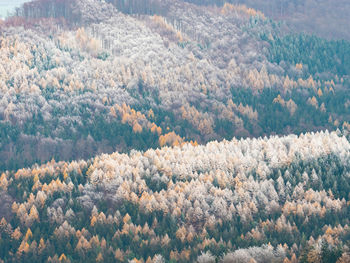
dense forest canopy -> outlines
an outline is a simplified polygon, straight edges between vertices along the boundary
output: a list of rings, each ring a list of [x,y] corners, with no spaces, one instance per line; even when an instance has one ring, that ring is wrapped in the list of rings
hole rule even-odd
[[[44,165],[2,174],[0,182],[2,198],[7,198],[8,204],[0,225],[0,257],[7,262],[43,262],[47,260],[51,262],[97,262],[147,262],[216,262],[259,262],[317,262],[321,258],[329,258],[325,262],[348,262],[350,199],[350,143],[344,136],[334,133],[322,132],[280,137],[212,142],[202,146],[194,146],[188,143],[181,146],[151,150],[145,152],[133,151],[128,155],[116,153],[109,155],[102,155],[88,161],[74,161],[70,163],[52,161]]]
[[[1,28],[1,70],[0,132],[2,139],[0,151],[1,170],[14,169],[51,160],[69,160],[90,158],[99,153],[111,153],[116,150],[126,152],[132,149],[144,150],[165,145],[176,145],[184,142],[203,143],[216,139],[296,133],[347,127],[349,119],[349,62],[350,46],[348,41],[329,41],[313,36],[285,33],[280,25],[266,18],[261,12],[242,6],[226,4],[221,7],[198,6],[177,1],[172,3],[152,1],[126,2],[136,15],[131,16],[120,6],[118,1],[105,2],[95,1],[38,0],[24,4],[17,12],[17,16],[8,19]],[[115,6],[128,14],[120,13]]]
[[[315,7],[315,1],[231,1],[105,0],[36,0],[24,4],[12,17],[0,22],[0,212],[0,262],[259,262],[315,262],[340,263],[349,262],[350,219],[350,43],[342,26],[332,35],[319,28],[308,35],[312,10],[328,8],[329,1],[323,0]],[[335,20],[330,19],[329,29]]]

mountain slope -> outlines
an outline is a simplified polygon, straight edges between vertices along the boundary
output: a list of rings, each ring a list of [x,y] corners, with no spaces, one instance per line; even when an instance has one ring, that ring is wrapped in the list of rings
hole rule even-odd
[[[207,1],[129,0],[37,0],[22,5],[13,16],[0,24],[0,262],[256,262],[297,263],[325,262],[338,263],[349,262],[350,146],[349,139],[350,123],[350,42],[343,40],[328,40],[312,35],[295,33],[288,24],[275,22],[261,12],[243,5]],[[282,1],[273,1],[271,5],[278,6]]]
[[[149,256],[154,260],[158,257],[178,262],[193,262],[204,251],[209,251],[199,258],[223,257],[222,262],[247,262],[252,258],[259,262],[281,262],[289,258],[302,257],[303,253],[325,253],[322,241],[327,243],[327,253],[336,253],[338,259],[343,251],[338,249],[349,242],[349,199],[350,145],[348,140],[333,133],[322,133],[293,136],[212,142],[204,146],[193,146],[189,144],[180,147],[149,150],[143,153],[134,151],[129,155],[117,153],[99,156],[89,161],[51,163],[2,175],[0,184],[3,191],[14,198],[11,217],[2,220],[0,227],[2,235],[1,257],[9,262],[31,260],[42,261],[50,257],[53,261],[62,255],[71,262],[94,262],[102,257],[105,262],[119,262],[135,258],[146,261]],[[262,246],[243,250],[250,246]]]
[[[295,133],[345,127],[349,118],[349,74],[347,67],[350,46],[348,42],[331,41],[300,35],[286,35],[282,28],[253,9],[227,4],[222,7],[205,7],[179,1],[169,2],[131,2],[126,6],[118,6],[119,2],[108,3],[95,0],[63,1],[32,1],[18,10],[18,16],[8,19],[1,28],[1,72],[0,133],[2,137],[0,156],[3,170],[14,169],[50,160],[70,160],[91,157],[99,153],[110,153],[116,150],[126,152],[134,148],[143,150],[164,145],[176,145],[188,141],[203,143],[216,139]]]

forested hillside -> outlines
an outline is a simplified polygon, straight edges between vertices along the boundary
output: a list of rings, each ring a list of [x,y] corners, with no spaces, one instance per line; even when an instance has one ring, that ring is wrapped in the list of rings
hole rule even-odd
[[[0,71],[0,134],[2,138],[0,148],[1,170],[14,169],[51,160],[69,160],[90,158],[99,153],[127,152],[133,149],[145,150],[165,145],[179,145],[186,141],[200,144],[215,139],[260,136],[342,128],[350,118],[349,83],[350,43],[345,41],[329,41],[313,36],[286,33],[280,25],[266,18],[262,13],[246,7],[226,4],[221,7],[198,6],[178,1],[168,2],[126,1],[122,7],[120,1],[103,2],[95,0],[59,1],[31,1],[17,11],[17,15],[4,22],[1,28]]]
[[[128,155],[124,154],[101,155],[92,160],[67,163],[52,161],[44,165],[2,174],[0,182],[1,196],[9,199],[6,213],[0,224],[0,258],[7,262],[125,262],[130,259],[135,262],[216,262],[269,262],[349,262],[348,248],[350,237],[349,221],[350,217],[350,142],[335,133],[322,133],[253,139],[212,142],[204,146],[195,146],[188,144],[179,147],[150,150],[145,152],[133,151]]]
[[[338,1],[329,0],[257,0],[187,0],[185,1],[201,5],[213,5],[222,6],[226,2],[237,4],[243,4],[251,8],[259,10],[268,16],[287,24],[291,29],[300,32],[306,32],[310,34],[316,34],[328,39],[345,39],[350,40],[349,23],[348,15],[350,11],[350,2],[346,0],[336,0]]]
[[[260,10],[270,17],[286,22],[291,28],[293,30],[300,32],[306,32],[310,34],[315,34],[328,39],[343,39],[350,40],[349,23],[348,15],[350,11],[350,2],[346,0],[339,0],[335,1],[331,0],[281,0],[271,0],[267,1],[259,0],[232,0],[232,2],[237,3],[246,4],[247,6],[256,8]]]
[[[0,23],[0,262],[148,262],[327,263],[350,263],[350,227],[350,42],[328,34],[308,35],[291,19],[300,12],[299,1],[272,1],[269,10],[264,7],[268,1],[232,1],[228,3],[213,1],[150,0],[36,0],[25,4],[11,17]],[[328,2],[322,0],[318,8],[323,8]],[[307,0],[300,4],[307,6],[313,1]],[[286,19],[287,23],[277,21],[272,18]]]

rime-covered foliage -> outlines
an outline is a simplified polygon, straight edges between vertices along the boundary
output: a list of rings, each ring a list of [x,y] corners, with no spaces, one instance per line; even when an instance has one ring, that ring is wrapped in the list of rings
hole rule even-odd
[[[152,149],[145,152],[133,151],[128,155],[117,153],[101,155],[88,161],[58,162],[52,161],[44,165],[2,174],[0,179],[1,195],[8,196],[9,207],[0,224],[0,258],[6,262],[58,262],[97,262],[125,262],[131,260],[143,262],[240,262],[303,262],[319,262],[316,258],[335,262],[348,257],[350,230],[349,226],[350,156],[350,143],[346,138],[334,133],[323,132],[279,137],[212,142],[202,146],[185,145],[171,148]]]
[[[179,1],[156,1],[38,0],[27,3],[17,10],[17,15],[2,23],[0,43],[0,170],[15,169],[52,160],[69,160],[92,157],[98,153],[127,152],[133,149],[144,150],[165,145],[179,145],[185,142],[202,143],[215,139],[285,134],[347,127],[350,116],[348,56],[349,42],[331,42],[316,38],[281,34],[282,28],[258,11],[247,7],[228,4],[218,7],[205,7]]]
[[[13,16],[0,24],[0,262],[231,262],[244,263],[349,262],[350,219],[350,115],[349,64],[350,44],[346,41],[328,41],[317,37],[294,33],[252,8],[215,1],[145,0],[37,0],[22,5]],[[300,134],[277,137],[291,133]]]

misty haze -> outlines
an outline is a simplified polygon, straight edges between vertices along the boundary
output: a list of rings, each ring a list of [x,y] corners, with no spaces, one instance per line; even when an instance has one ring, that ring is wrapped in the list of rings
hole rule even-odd
[[[7,15],[12,13],[16,10],[14,9],[20,7],[20,5],[26,2],[28,2],[28,0],[1,0],[0,3],[0,17],[7,17]]]

